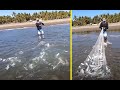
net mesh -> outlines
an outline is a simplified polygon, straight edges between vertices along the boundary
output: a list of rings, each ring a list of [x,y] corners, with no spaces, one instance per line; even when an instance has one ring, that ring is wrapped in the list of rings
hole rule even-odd
[[[102,29],[98,38],[94,46],[93,47],[92,51],[90,53],[84,62],[85,63],[82,63],[80,64],[78,72],[80,77],[81,77],[81,79],[85,78],[86,77],[91,77],[102,78],[109,77],[110,75],[110,70],[108,66],[107,65],[105,53],[104,38],[103,33],[103,29]]]

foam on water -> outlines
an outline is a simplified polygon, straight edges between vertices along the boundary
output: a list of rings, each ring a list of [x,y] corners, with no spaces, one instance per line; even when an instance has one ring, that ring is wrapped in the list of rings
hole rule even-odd
[[[19,54],[23,54],[23,51],[19,51]]]
[[[65,24],[61,24],[49,25],[49,27],[58,26],[69,25],[69,23]]]
[[[10,67],[8,64],[7,67],[4,69],[8,70]]]
[[[68,53],[67,52],[69,51],[64,50],[64,52]]]
[[[48,43],[44,45],[47,47],[50,47],[50,44]]]
[[[6,29],[0,30],[0,31],[4,31],[8,30],[9,31],[10,30],[14,30],[19,29],[17,30],[22,29],[31,28],[35,28],[33,27],[24,27],[20,28],[16,28]]]
[[[57,58],[60,54],[61,53],[58,53],[54,56]]]
[[[109,35],[110,37],[119,38],[120,36],[120,35]]]
[[[2,61],[2,58],[0,58],[0,61]]]
[[[34,65],[33,64],[29,64],[29,68],[32,69],[34,68]]]

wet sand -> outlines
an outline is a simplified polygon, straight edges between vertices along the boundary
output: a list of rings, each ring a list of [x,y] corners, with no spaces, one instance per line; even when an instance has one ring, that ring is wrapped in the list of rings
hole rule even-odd
[[[0,30],[7,29],[19,28],[28,27],[35,27],[35,20],[34,22],[30,22],[20,23],[16,23],[6,24],[0,25]],[[62,24],[69,23],[70,22],[70,18],[65,18],[67,19],[60,19],[50,20],[44,21],[42,22],[46,25],[45,26],[49,25]]]
[[[72,27],[72,32],[77,32],[90,31],[99,31],[100,30],[99,25],[88,25],[86,26],[78,26]],[[120,30],[120,22],[118,23],[110,23],[109,26],[109,30],[112,30],[110,31],[115,30]]]

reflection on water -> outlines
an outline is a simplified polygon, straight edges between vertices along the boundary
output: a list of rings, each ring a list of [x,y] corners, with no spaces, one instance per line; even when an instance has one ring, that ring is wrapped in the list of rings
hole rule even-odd
[[[36,28],[28,28],[16,30],[1,31],[0,34],[0,79],[13,79],[11,80],[18,79],[22,80],[31,79],[50,80],[55,79],[53,80],[64,79],[69,79],[69,25],[58,25],[54,26],[49,26],[43,27],[45,34],[45,39],[42,39],[38,37]]]
[[[73,78],[74,80],[78,80],[81,78],[78,75],[77,71],[78,69],[78,65],[79,67],[80,63],[83,63],[92,49],[92,48],[96,41],[99,35],[99,32],[90,32],[88,33],[83,34],[79,33],[74,33],[73,36]],[[107,46],[106,51],[106,58],[109,68],[110,66],[111,73],[111,77],[106,79],[120,79],[120,67],[119,69],[120,65],[120,31],[109,31],[108,34],[108,38],[109,42],[113,43],[112,44]],[[88,79],[93,79],[91,78],[85,78]],[[101,78],[104,79],[106,78]]]

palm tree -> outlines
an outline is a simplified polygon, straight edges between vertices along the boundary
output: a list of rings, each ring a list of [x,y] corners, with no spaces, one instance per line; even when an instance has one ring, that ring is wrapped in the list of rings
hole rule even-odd
[[[12,14],[13,17],[16,17],[16,13],[14,11]]]

